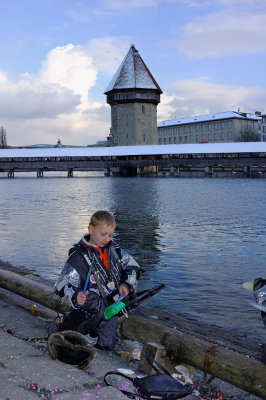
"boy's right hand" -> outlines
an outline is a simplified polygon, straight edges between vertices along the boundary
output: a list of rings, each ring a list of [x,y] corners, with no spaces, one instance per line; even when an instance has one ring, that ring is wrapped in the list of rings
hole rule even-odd
[[[87,294],[88,294],[88,291],[86,291],[84,295],[83,292],[79,292],[77,295],[77,301],[78,305],[82,306],[85,303]]]

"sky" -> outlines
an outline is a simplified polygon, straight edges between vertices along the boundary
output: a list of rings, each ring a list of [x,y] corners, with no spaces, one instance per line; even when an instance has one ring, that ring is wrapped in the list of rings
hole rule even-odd
[[[58,0],[0,0],[0,124],[6,131],[8,144],[12,146],[39,144],[56,144],[59,137],[63,145],[90,145],[107,138],[111,124],[111,107],[107,104],[104,92],[133,43],[163,92],[158,109],[158,122],[166,120],[227,111],[266,112],[266,0]]]

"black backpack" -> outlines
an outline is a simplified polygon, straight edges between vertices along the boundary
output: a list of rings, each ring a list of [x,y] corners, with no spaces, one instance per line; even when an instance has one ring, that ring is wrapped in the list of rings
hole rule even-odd
[[[110,371],[105,374],[104,379],[105,384],[109,386],[114,386],[106,380],[107,376],[112,375],[116,375],[121,376],[129,380],[133,383],[133,386],[137,389],[136,393],[131,392],[117,388],[119,390],[130,398],[135,399],[139,398],[146,399],[171,400],[179,399],[187,396],[193,392],[193,388],[186,386],[182,384],[172,377],[170,373],[162,366],[156,361],[149,358],[147,360],[155,371],[157,375],[151,375],[140,378],[133,378],[126,375],[117,371]],[[156,366],[157,366],[165,373],[160,373]]]

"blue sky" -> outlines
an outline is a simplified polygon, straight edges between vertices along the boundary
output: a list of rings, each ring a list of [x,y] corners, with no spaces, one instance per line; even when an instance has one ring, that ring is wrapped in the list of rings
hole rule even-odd
[[[0,123],[7,132],[8,145],[55,143],[59,137],[64,144],[87,145],[106,138],[109,132],[111,112],[104,91],[129,49],[131,44],[135,45],[163,92],[158,110],[158,121],[239,109],[245,112],[266,111],[266,0],[81,0],[12,0],[1,3],[0,24]]]

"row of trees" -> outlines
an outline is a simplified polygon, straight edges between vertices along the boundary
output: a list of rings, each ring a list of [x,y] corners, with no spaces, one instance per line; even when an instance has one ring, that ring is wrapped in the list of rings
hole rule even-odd
[[[260,140],[258,132],[250,128],[248,128],[240,132],[239,136],[237,140],[237,141],[242,142],[256,142]]]
[[[7,143],[7,135],[5,130],[1,125],[0,130],[0,148],[4,148],[8,146]]]

